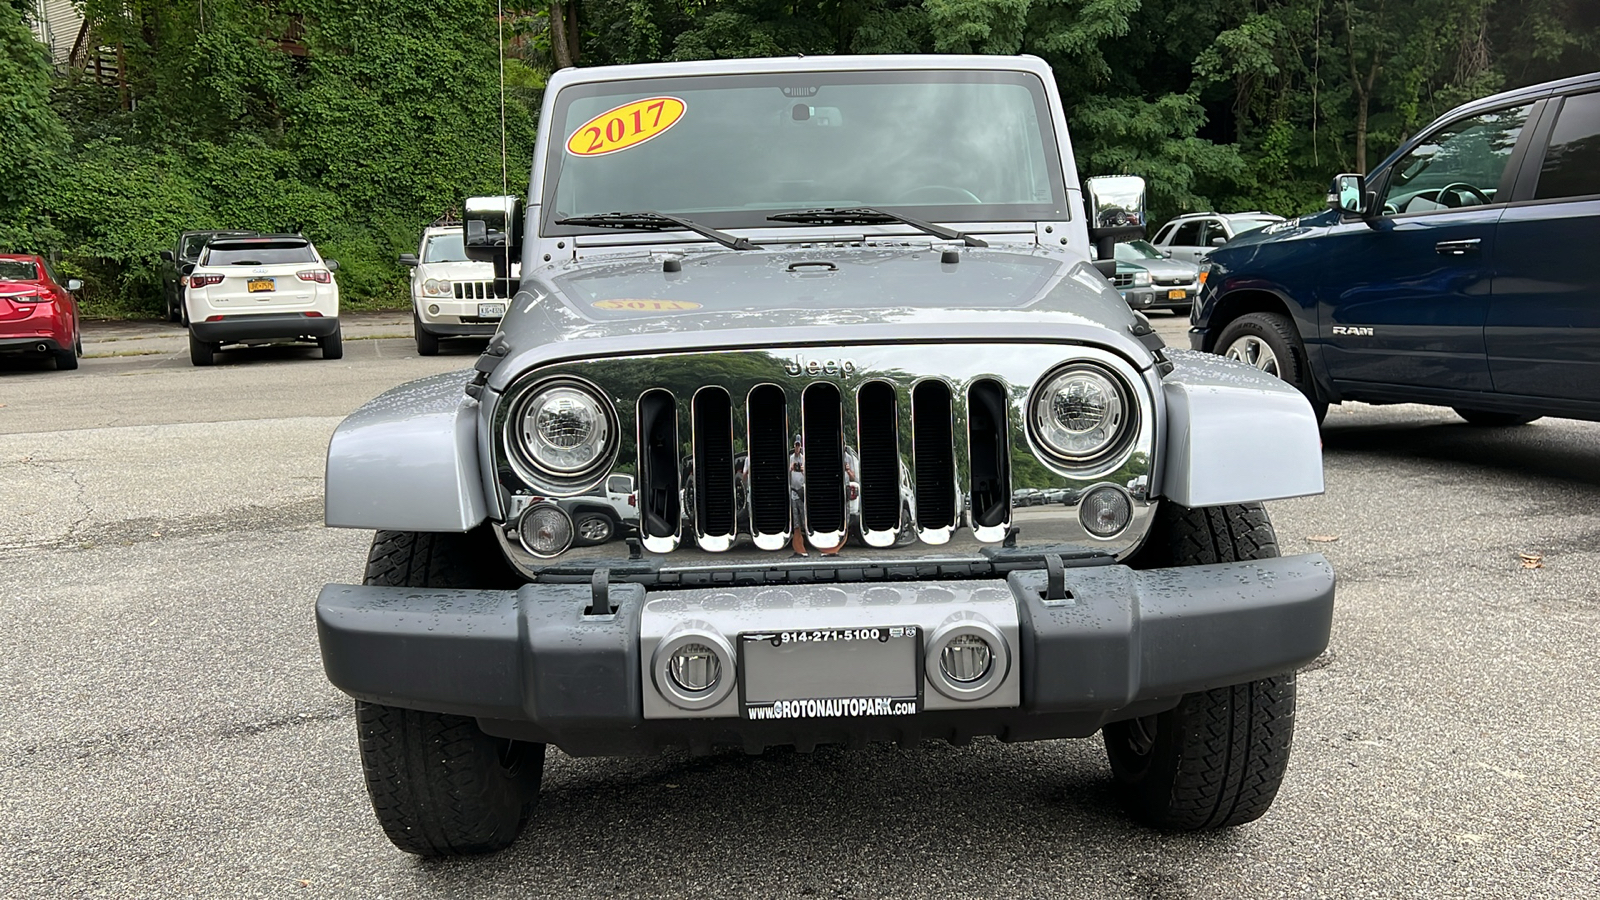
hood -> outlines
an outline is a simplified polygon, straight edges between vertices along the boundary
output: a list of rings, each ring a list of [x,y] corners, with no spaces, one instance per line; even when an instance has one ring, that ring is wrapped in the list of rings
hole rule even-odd
[[[686,342],[669,336],[683,334],[689,343],[764,344],[779,334],[792,343],[843,340],[842,331],[880,331],[890,341],[913,325],[920,334],[959,338],[1009,329],[1022,337],[1037,336],[1055,326],[1076,333],[1109,328],[1125,336],[1136,319],[1126,304],[1094,267],[1072,257],[1037,248],[964,248],[957,263],[941,263],[941,249],[927,244],[692,253],[643,253],[577,261],[543,268],[526,280],[501,330],[512,356],[553,342],[613,341],[665,350]],[[666,261],[677,260],[680,271],[664,271]]]
[[[1199,268],[1196,264],[1186,261],[1168,258],[1160,259],[1142,259],[1130,264],[1148,270],[1153,278],[1166,278],[1183,277],[1192,278],[1197,275]]]
[[[1208,263],[1235,270],[1249,261],[1258,259],[1263,250],[1279,247],[1289,242],[1310,238],[1321,234],[1330,226],[1337,223],[1339,215],[1330,210],[1323,211],[1271,224],[1264,228],[1246,233],[1231,240],[1223,246],[1215,249],[1208,256]]]
[[[492,264],[467,260],[420,263],[415,270],[428,278],[443,278],[451,280],[470,281],[490,280],[494,278],[494,268]]]

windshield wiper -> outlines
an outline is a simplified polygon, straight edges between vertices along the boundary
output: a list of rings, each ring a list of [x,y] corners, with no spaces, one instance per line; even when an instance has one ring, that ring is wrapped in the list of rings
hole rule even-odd
[[[907,225],[928,234],[948,240],[961,240],[968,247],[989,247],[986,241],[959,231],[900,214],[871,207],[852,207],[848,208],[825,208],[793,211],[767,216],[768,220],[812,224],[851,225],[885,224],[896,223]]]
[[[735,250],[750,250],[760,247],[744,237],[737,237],[683,218],[653,211],[635,211],[573,216],[557,219],[554,224],[587,227],[626,229],[668,230],[678,228],[693,232]]]

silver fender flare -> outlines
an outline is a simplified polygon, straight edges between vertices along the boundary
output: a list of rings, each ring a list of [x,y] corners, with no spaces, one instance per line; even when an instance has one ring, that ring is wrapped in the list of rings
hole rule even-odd
[[[1320,431],[1316,416],[1306,398],[1294,387],[1255,368],[1214,355],[1170,348],[1166,353],[1176,368],[1161,381],[1166,413],[1165,461],[1162,478],[1162,494],[1175,502],[1193,508],[1322,494],[1324,489]]]
[[[356,410],[338,426],[330,442],[326,465],[325,524],[331,527],[437,532],[466,532],[485,520],[487,512],[476,441],[478,402],[463,393],[473,371],[466,370],[429,377],[393,388]]]

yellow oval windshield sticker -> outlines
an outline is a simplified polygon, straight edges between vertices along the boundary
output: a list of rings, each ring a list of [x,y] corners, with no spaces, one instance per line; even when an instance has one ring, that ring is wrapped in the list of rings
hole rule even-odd
[[[686,109],[684,101],[674,97],[653,97],[631,102],[604,112],[580,126],[567,142],[567,152],[579,156],[600,156],[635,147],[664,133],[681,119]]]
[[[685,301],[646,299],[610,299],[594,302],[593,306],[598,309],[613,310],[648,311],[688,310],[700,308],[701,304]]]

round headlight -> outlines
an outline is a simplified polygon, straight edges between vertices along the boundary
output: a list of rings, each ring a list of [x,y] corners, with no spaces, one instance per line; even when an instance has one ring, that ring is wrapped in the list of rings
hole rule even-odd
[[[1119,378],[1095,365],[1077,364],[1065,368],[1048,378],[1035,396],[1032,419],[1036,436],[1047,449],[1067,462],[1077,464],[1091,463],[1117,450],[1133,430],[1136,414],[1130,394]]]
[[[437,294],[439,282],[435,279],[425,279],[423,286],[423,290],[425,294],[432,295]]]
[[[517,427],[522,447],[533,464],[551,474],[563,477],[579,476],[602,462],[613,446],[615,427],[609,404],[585,387],[567,381],[537,390],[521,406]]]
[[[439,295],[446,295],[450,293],[453,283],[446,279],[439,279],[436,283],[436,290]]]

